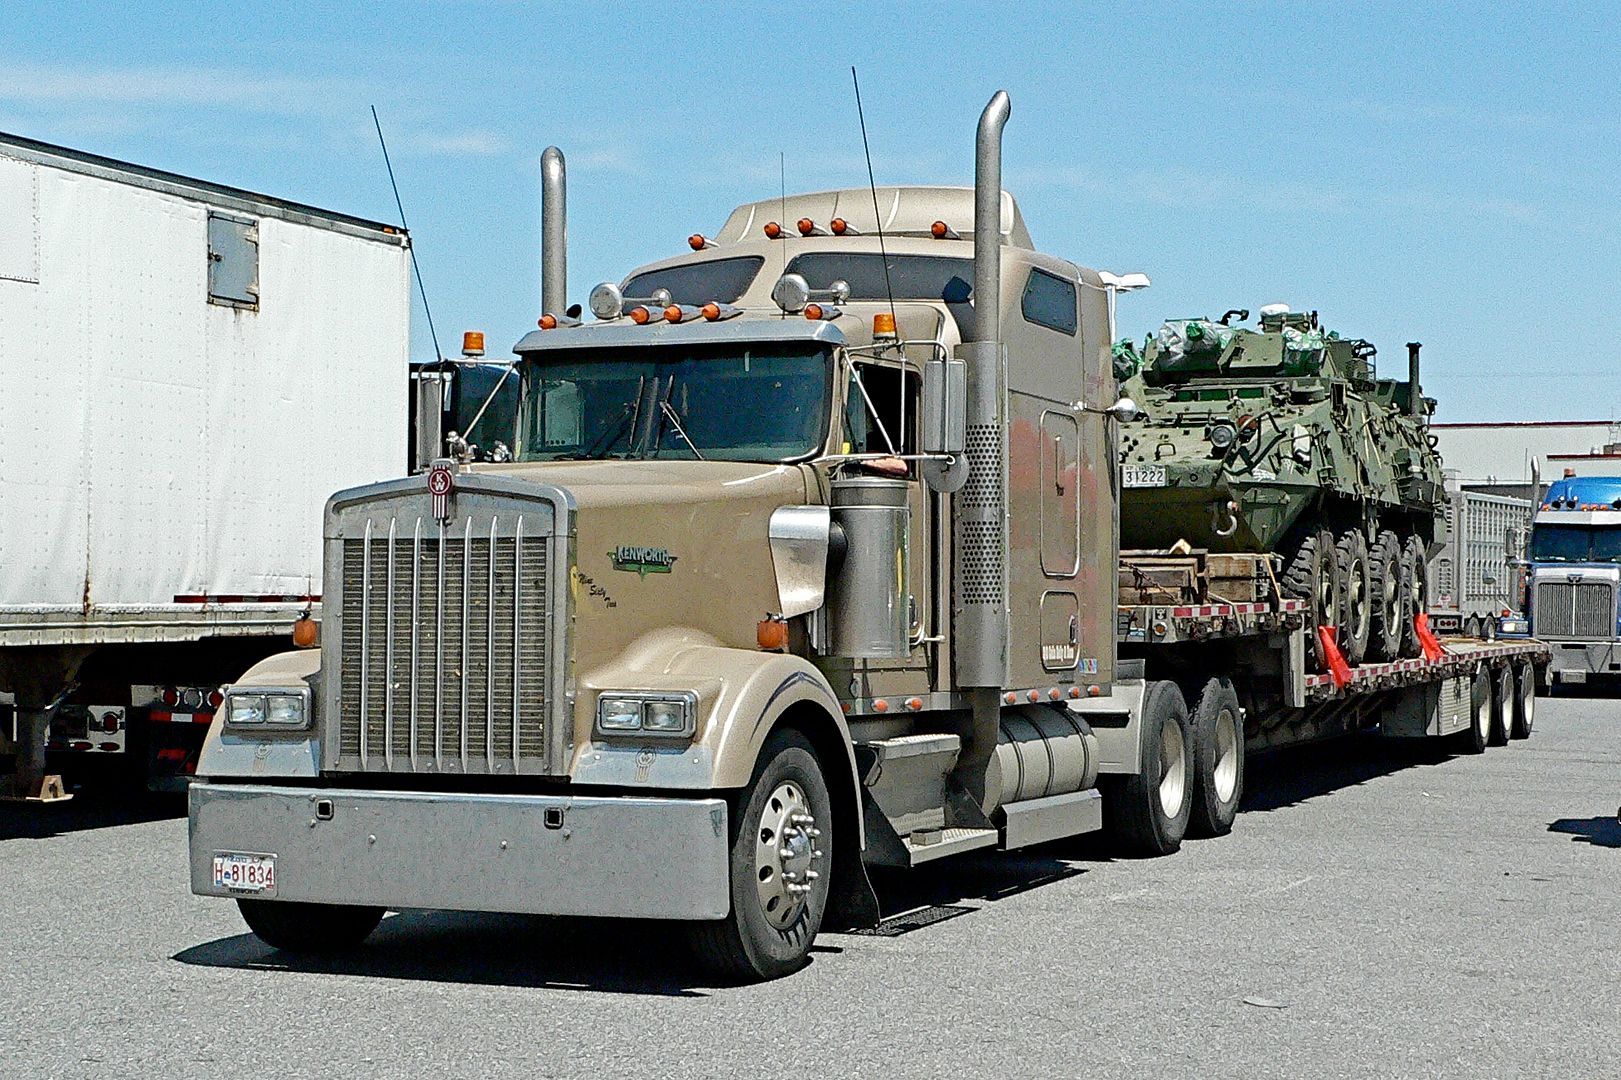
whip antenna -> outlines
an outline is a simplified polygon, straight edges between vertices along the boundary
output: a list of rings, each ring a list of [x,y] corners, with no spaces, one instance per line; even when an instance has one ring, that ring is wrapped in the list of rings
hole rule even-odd
[[[446,359],[439,345],[415,250],[414,244],[410,244],[408,248],[414,275],[422,302],[427,323],[436,358],[441,364]],[[378,115],[375,106],[371,106],[371,110],[400,219],[402,228],[409,234],[409,228]]]
[[[890,277],[890,270],[885,245],[881,214],[880,214],[873,170],[856,69],[853,65],[851,70],[867,168],[869,173],[869,181],[875,217],[875,224],[883,268],[886,291],[892,319],[895,318],[894,298]]]

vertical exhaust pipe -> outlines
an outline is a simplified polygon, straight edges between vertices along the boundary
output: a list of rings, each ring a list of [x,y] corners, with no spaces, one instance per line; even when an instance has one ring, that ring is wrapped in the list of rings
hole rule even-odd
[[[1420,356],[1421,342],[1408,342],[1406,346],[1408,353],[1409,413],[1416,418],[1423,418],[1423,403],[1420,387]]]
[[[548,146],[541,156],[542,199],[541,204],[541,314],[563,315],[567,306],[566,275],[567,271],[566,184],[564,155],[556,146]]]
[[[1009,611],[1007,602],[1005,368],[1000,331],[1001,277],[1001,136],[1012,109],[1008,93],[999,90],[986,106],[979,121],[976,137],[973,314],[971,337],[957,352],[964,361],[967,386],[966,429],[967,481],[954,501],[955,561],[953,582],[954,674],[956,686],[981,690],[987,708],[976,708],[974,746],[963,756],[966,764],[988,752],[982,743],[994,744],[996,691],[1005,685],[1008,674]]]

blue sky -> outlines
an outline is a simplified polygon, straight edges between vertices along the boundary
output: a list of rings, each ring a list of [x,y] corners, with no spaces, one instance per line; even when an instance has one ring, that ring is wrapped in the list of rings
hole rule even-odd
[[[442,343],[450,350],[463,328],[483,328],[497,349],[531,328],[538,313],[538,153],[556,142],[570,159],[570,296],[581,301],[592,283],[681,250],[691,231],[714,232],[733,205],[777,192],[780,152],[791,191],[865,183],[848,72],[859,66],[878,182],[971,183],[973,123],[993,89],[1012,93],[1005,173],[1039,247],[1088,266],[1149,272],[1155,287],[1121,299],[1120,330],[1139,337],[1167,318],[1281,301],[1320,309],[1328,326],[1375,341],[1388,374],[1404,372],[1404,341],[1425,341],[1426,391],[1441,399],[1440,420],[1615,419],[1621,382],[1621,199],[1621,91],[1612,66],[1618,5],[1462,4],[1415,14],[1408,5],[1122,4],[661,6],[409,3],[220,6],[10,2],[0,43],[0,129],[390,222],[396,217],[367,107],[381,111]],[[433,354],[417,307],[413,352]]]

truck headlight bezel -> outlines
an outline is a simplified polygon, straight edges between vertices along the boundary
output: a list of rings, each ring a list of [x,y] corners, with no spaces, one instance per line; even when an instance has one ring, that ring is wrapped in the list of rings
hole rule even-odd
[[[227,691],[222,711],[227,729],[242,732],[268,733],[305,731],[310,728],[313,717],[310,690],[306,687],[252,687],[233,688]]]
[[[690,738],[695,732],[697,708],[697,695],[689,691],[604,691],[598,694],[595,726],[598,735],[609,738],[630,737]]]

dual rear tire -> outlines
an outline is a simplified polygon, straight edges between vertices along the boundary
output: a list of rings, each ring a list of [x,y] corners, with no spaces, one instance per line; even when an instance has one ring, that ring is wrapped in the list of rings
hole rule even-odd
[[[1184,696],[1174,683],[1157,679],[1146,684],[1139,722],[1139,768],[1135,774],[1100,777],[1099,784],[1104,796],[1104,827],[1115,849],[1125,856],[1150,857],[1172,854],[1180,848],[1193,811],[1196,773],[1193,729]]]

